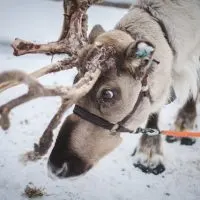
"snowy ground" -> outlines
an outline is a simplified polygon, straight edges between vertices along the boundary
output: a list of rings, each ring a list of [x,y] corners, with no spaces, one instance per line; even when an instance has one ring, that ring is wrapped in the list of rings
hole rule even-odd
[[[36,142],[40,136],[59,106],[60,101],[56,98],[46,98],[32,101],[13,110],[11,114],[12,124],[9,130],[5,132],[0,129],[0,150],[1,154],[0,163],[0,200],[21,200],[26,199],[22,194],[25,187],[30,182],[39,187],[45,188],[47,195],[41,198],[45,200],[129,200],[137,199],[146,200],[152,199],[157,200],[195,200],[200,199],[200,141],[191,147],[180,146],[178,143],[174,144],[164,144],[166,166],[167,170],[161,175],[157,176],[144,174],[133,167],[133,158],[130,156],[137,143],[138,136],[134,136],[123,134],[124,141],[120,147],[103,159],[87,174],[75,180],[60,180],[54,181],[47,176],[46,166],[47,156],[42,160],[35,163],[31,163],[24,165],[19,161],[20,155],[31,149],[34,142]],[[20,0],[16,1],[12,0],[8,0],[3,2],[0,7],[0,71],[13,69],[15,68],[30,72],[48,64],[51,62],[51,58],[46,56],[38,55],[30,55],[19,57],[13,57],[11,48],[6,44],[16,37],[41,42],[46,42],[56,40],[59,34],[62,21],[62,3],[44,0],[36,0],[32,1]],[[96,23],[101,23],[107,30],[112,28],[115,23],[127,10],[109,9],[98,7],[94,7],[89,10],[89,28]],[[43,84],[71,84],[75,71],[72,70],[67,73],[60,73],[40,79]],[[164,130],[173,119],[177,106],[173,104],[163,109],[160,125]],[[27,88],[20,86],[3,93],[0,97],[0,105],[12,98],[23,93]]]

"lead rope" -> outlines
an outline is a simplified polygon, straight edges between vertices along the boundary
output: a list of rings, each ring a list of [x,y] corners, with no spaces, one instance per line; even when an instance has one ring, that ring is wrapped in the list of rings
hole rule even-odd
[[[164,130],[160,131],[156,129],[148,128],[138,128],[134,133],[134,134],[138,134],[140,133],[145,134],[149,136],[154,136],[162,134],[166,136],[181,137],[200,137],[200,132],[188,131],[180,131]]]

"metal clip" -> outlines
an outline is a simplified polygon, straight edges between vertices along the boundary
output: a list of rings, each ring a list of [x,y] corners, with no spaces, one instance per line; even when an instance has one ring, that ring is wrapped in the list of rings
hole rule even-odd
[[[149,136],[155,136],[160,134],[160,131],[156,129],[148,128],[143,129],[145,128],[137,128],[136,132],[135,130],[135,134],[136,134],[140,133],[145,134]]]

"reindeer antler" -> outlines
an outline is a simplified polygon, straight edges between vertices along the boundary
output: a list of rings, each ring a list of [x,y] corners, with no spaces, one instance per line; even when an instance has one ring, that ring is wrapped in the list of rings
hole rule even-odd
[[[17,38],[14,41],[11,46],[12,46],[14,50],[13,55],[18,56],[28,54],[39,53],[52,54],[50,55],[64,53],[73,56],[73,60],[71,59],[65,59],[63,60],[45,67],[31,74],[33,77],[38,78],[52,72],[56,72],[67,69],[71,67],[75,67],[74,64],[74,60],[76,59],[78,51],[87,43],[87,16],[86,12],[90,5],[102,2],[102,0],[63,0],[64,16],[63,25],[60,37],[57,42],[51,42],[47,44],[37,44]],[[5,82],[0,85],[0,92],[5,90],[18,84],[19,83],[13,82]]]
[[[68,58],[65,59],[49,65],[39,69],[40,70],[35,71],[29,75],[34,78],[38,78],[43,76],[47,74],[61,71],[70,69],[77,66],[77,58],[75,55],[74,57]],[[14,82],[12,79],[11,81],[7,81],[0,83],[0,92],[4,92],[3,91],[19,84],[19,82]]]
[[[28,93],[21,96],[1,106],[0,107],[0,112],[1,116],[0,121],[0,126],[5,130],[9,128],[10,124],[8,115],[11,110],[16,107],[35,98],[49,96],[60,96],[62,100],[62,104],[61,107],[54,117],[53,119],[45,131],[43,138],[51,135],[52,129],[57,127],[58,124],[63,113],[70,107],[80,98],[86,94],[94,85],[101,72],[99,68],[94,69],[96,70],[91,70],[85,73],[84,77],[82,78],[75,84],[71,87],[43,87],[40,83],[30,76],[20,71],[16,71],[4,72],[0,74],[0,83],[6,80],[6,81],[13,80],[17,80],[24,83],[28,85],[29,89]],[[47,150],[44,146],[50,146],[50,144],[43,144],[42,139],[39,146],[37,149],[38,153],[41,155],[45,154]]]
[[[52,131],[59,123],[64,112],[80,98],[87,94],[87,93],[94,85],[101,73],[102,69],[102,61],[113,62],[112,58],[109,60],[105,51],[105,48],[101,47],[98,50],[98,54],[91,59],[88,63],[85,63],[86,74],[75,84],[71,87],[64,86],[54,87],[46,87],[39,83],[36,79],[49,73],[68,69],[74,67],[79,67],[78,51],[87,44],[87,16],[86,12],[89,6],[100,1],[98,0],[64,0],[64,19],[62,32],[58,41],[45,44],[36,44],[19,39],[17,39],[13,42],[12,46],[14,50],[14,55],[18,56],[31,53],[44,53],[48,54],[65,53],[69,55],[70,57],[45,67],[28,75],[23,72],[15,70],[7,72],[0,73],[0,92],[13,86],[19,83],[23,83],[27,85],[29,89],[27,93],[1,106],[0,107],[0,126],[4,129],[8,129],[10,125],[9,114],[11,110],[19,105],[36,98],[48,96],[60,96],[62,100],[62,103],[58,111],[53,118],[40,139],[39,144],[35,144],[34,152],[31,153],[29,159],[35,159],[45,154],[51,145],[53,135]],[[107,51],[112,51],[112,49]]]

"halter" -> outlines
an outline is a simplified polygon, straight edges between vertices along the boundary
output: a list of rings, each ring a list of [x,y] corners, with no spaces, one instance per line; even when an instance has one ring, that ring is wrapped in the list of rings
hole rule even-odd
[[[152,62],[159,64],[159,61],[157,61],[154,59],[153,59],[150,64],[150,70],[148,70],[141,81],[141,84],[142,86],[140,91],[136,102],[133,108],[130,113],[123,118],[120,122],[114,124],[96,115],[81,107],[77,105],[75,105],[73,112],[73,113],[77,115],[83,119],[95,125],[111,131],[112,133],[119,132],[126,132],[133,133],[134,131],[127,128],[123,126],[131,117],[137,110],[144,97],[148,97],[151,103],[152,101],[152,99],[150,94],[149,89],[147,82],[147,79],[149,74],[152,69]]]

